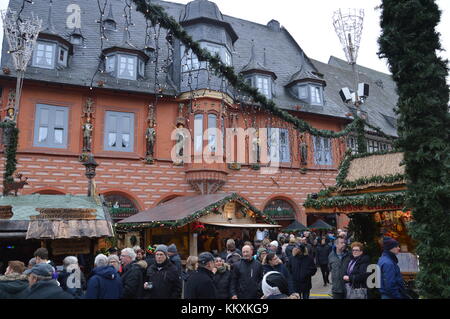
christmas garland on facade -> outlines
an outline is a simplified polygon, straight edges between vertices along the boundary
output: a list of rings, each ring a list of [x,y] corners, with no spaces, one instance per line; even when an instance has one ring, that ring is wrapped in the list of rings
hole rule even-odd
[[[364,130],[364,124],[368,125],[364,120],[358,117],[351,122],[344,130],[337,132],[326,130],[321,130],[314,128],[304,121],[279,108],[272,100],[268,100],[264,95],[260,94],[256,88],[252,87],[245,82],[242,76],[236,74],[234,68],[223,63],[218,55],[211,55],[206,49],[202,49],[199,42],[193,40],[183,28],[175,19],[168,15],[162,7],[149,2],[145,0],[132,0],[136,6],[136,10],[144,15],[146,19],[151,21],[154,25],[158,23],[164,28],[169,30],[173,36],[181,41],[187,49],[191,49],[197,57],[199,61],[207,61],[216,74],[225,77],[232,86],[239,91],[249,95],[253,99],[255,103],[259,103],[262,108],[270,112],[274,115],[293,125],[295,129],[315,136],[319,136],[327,138],[337,138],[349,135],[353,131],[357,131]],[[365,141],[361,140],[359,144],[361,148],[365,145]],[[361,136],[365,134],[358,134]]]
[[[182,219],[174,221],[159,221],[147,223],[132,223],[116,224],[116,227],[121,230],[134,230],[148,228],[156,228],[161,227],[178,228],[182,227],[202,217],[211,213],[220,214],[219,208],[231,201],[237,201],[245,205],[257,215],[263,218],[263,219],[271,224],[276,224],[270,217],[261,212],[247,201],[235,193],[234,193],[226,197],[225,198],[206,207],[201,210],[197,211],[193,214],[188,216]]]
[[[319,210],[323,208],[342,208],[375,207],[379,207],[382,211],[383,207],[394,207],[403,206],[405,203],[405,193],[402,191],[398,192],[381,194],[376,194],[370,193],[361,195],[345,196],[338,196],[327,198],[321,198],[315,199],[308,197],[304,204],[304,207],[309,208],[313,208]]]
[[[5,169],[4,176],[3,184],[5,190],[5,185],[14,181],[13,175],[16,170],[17,160],[16,156],[18,143],[18,137],[19,131],[17,127],[15,126],[15,122],[7,121],[0,123],[0,127],[3,131],[3,139],[6,143],[4,151],[6,159]]]
[[[400,115],[398,122],[398,144],[404,152],[405,171],[407,178],[407,206],[412,208],[413,220],[409,228],[409,232],[417,243],[416,252],[420,259],[420,268],[416,279],[420,293],[425,298],[450,298],[450,248],[447,241],[450,236],[450,115],[448,111],[449,99],[449,89],[446,79],[448,75],[447,62],[437,56],[437,52],[442,50],[436,27],[442,15],[434,0],[402,0],[383,0],[381,7],[382,11],[381,20],[382,35],[379,39],[381,57],[388,59],[390,70],[396,83],[399,97],[397,108]]]

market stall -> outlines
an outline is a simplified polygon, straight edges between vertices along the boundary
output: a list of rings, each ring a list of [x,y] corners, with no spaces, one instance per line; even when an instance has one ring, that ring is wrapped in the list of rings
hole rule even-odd
[[[281,227],[236,193],[230,194],[214,194],[194,196],[179,197],[120,221],[116,225],[117,232],[128,231],[145,230],[145,238],[146,246],[153,244],[164,244],[175,243],[181,256],[185,258],[190,255],[196,255],[202,251],[222,251],[227,238],[238,238],[243,240],[253,238],[257,229]]]
[[[9,260],[20,260],[26,263],[33,257],[34,250],[40,247],[46,247],[49,251],[50,258],[57,264],[61,264],[64,257],[71,255],[87,255],[92,257],[98,249],[102,248],[102,239],[114,236],[112,225],[107,209],[103,206],[99,197],[95,197],[64,195],[48,195],[34,194],[32,195],[8,196],[0,197],[0,227],[1,251],[0,258],[3,263]]]
[[[383,237],[388,236],[397,240],[400,244],[401,251],[398,256],[400,269],[405,279],[409,280],[414,278],[418,271],[418,259],[415,253],[415,244],[407,230],[407,226],[411,219],[411,213],[405,206],[405,193],[406,189],[404,168],[401,164],[403,157],[403,153],[395,152],[385,152],[381,154],[363,155],[351,155],[346,157],[341,165],[336,185],[326,189],[317,194],[310,194],[304,204],[307,214],[344,214],[353,219],[356,215],[364,214],[372,217],[378,230],[374,241],[378,242],[381,251]]]

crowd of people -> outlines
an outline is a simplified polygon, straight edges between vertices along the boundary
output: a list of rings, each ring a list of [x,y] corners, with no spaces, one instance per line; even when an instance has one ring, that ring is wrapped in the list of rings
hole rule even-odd
[[[267,237],[262,240],[249,241],[237,244],[233,238],[226,241],[226,249],[220,253],[203,252],[197,256],[188,256],[184,267],[175,245],[155,245],[144,250],[139,247],[121,249],[110,248],[107,254],[99,254],[95,257],[93,270],[86,277],[80,269],[77,257],[68,255],[64,260],[62,271],[57,271],[55,266],[48,258],[47,248],[38,248],[26,267],[24,263],[19,261],[9,261],[7,271],[0,278],[0,299],[69,299],[73,298],[86,299],[257,299],[309,299],[312,286],[312,278],[320,268],[324,286],[330,285],[333,299],[367,299],[367,279],[370,274],[367,270],[371,260],[365,253],[363,244],[351,240],[345,231],[338,230],[337,234],[332,232],[317,234],[307,231],[297,234],[289,234],[279,233],[276,240],[271,240]],[[381,273],[381,286],[379,290],[382,299],[401,299],[406,297],[396,255],[400,251],[398,242],[386,236],[383,242],[383,252],[378,262]]]

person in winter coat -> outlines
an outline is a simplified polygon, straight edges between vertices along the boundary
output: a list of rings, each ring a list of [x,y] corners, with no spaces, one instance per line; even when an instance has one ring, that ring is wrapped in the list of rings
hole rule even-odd
[[[145,299],[177,299],[181,298],[182,286],[182,281],[177,269],[170,261],[167,254],[167,245],[158,245],[155,252],[155,263],[149,267],[148,267],[146,275],[146,281],[144,284],[145,291],[144,296]]]
[[[275,254],[273,253],[269,253],[266,257],[263,264],[263,274],[265,274],[269,272],[274,271],[281,273],[285,278],[287,281],[289,290],[289,294],[292,294],[294,292],[292,280],[291,275],[288,270],[286,266],[282,263],[281,259]]]
[[[244,246],[242,250],[243,257],[235,266],[232,270],[231,289],[232,299],[257,299],[262,296],[261,283],[263,275],[263,271],[261,263],[253,258],[253,249],[249,246]]]
[[[328,258],[328,266],[330,270],[332,281],[332,291],[333,299],[346,299],[346,293],[345,284],[343,278],[346,272],[348,264],[351,258],[346,249],[346,244],[345,239],[341,237],[337,237],[334,243],[335,245],[332,250]]]
[[[215,257],[215,271],[213,279],[216,287],[217,297],[219,299],[231,299],[231,275],[230,266],[224,262],[221,257]]]
[[[123,287],[122,299],[138,299],[142,298],[144,291],[143,292],[144,276],[143,271],[141,266],[135,261],[136,255],[132,248],[126,248],[121,251],[120,259],[123,267],[123,272],[121,276]]]
[[[186,283],[190,276],[196,272],[198,268],[198,257],[196,256],[189,256],[186,261],[186,263],[185,270],[183,271],[181,276],[184,282],[185,283]]]
[[[293,248],[295,248],[296,241],[295,237],[290,237],[289,242],[285,250],[285,252],[287,259],[292,256],[292,252]]]
[[[109,258],[113,256],[117,258],[116,254],[108,257],[102,254],[96,256],[94,263],[95,267],[92,271],[92,275],[88,281],[87,286],[87,290],[84,299],[120,299],[122,295],[123,290],[122,281],[118,272],[116,268],[108,263]]]
[[[230,265],[231,269],[232,269],[234,264],[240,261],[242,254],[242,252],[238,249],[236,247],[235,241],[232,239],[228,239],[226,243],[226,251],[222,252],[220,256],[226,263]]]
[[[198,271],[191,276],[186,283],[185,296],[186,299],[216,299],[217,297],[216,287],[213,279],[214,275],[213,270],[215,268],[214,257],[210,252],[204,252],[199,255],[198,260],[198,264],[199,266]]]
[[[120,260],[118,256],[116,255],[109,255],[107,258],[108,263],[106,264],[112,266],[113,266],[119,274],[121,269]]]
[[[79,298],[83,296],[83,293],[86,289],[86,280],[84,275],[81,271],[79,266],[77,257],[73,256],[66,256],[63,261],[63,271],[59,273],[58,277],[58,281],[61,287],[65,291],[72,294],[74,297]]]
[[[25,294],[24,299],[74,299],[73,295],[66,292],[58,285],[57,281],[52,278],[54,268],[50,264],[46,263],[39,263],[41,264],[36,264],[33,268],[25,271],[24,274],[28,276],[29,288],[26,295]]]
[[[381,273],[381,286],[379,290],[381,294],[381,299],[408,299],[404,292],[405,287],[398,263],[397,255],[400,251],[399,243],[394,239],[386,236],[383,240],[383,252],[377,263],[380,269]]]
[[[306,246],[302,244],[297,244],[293,251],[293,255],[289,258],[288,269],[290,272],[292,277],[293,287],[294,292],[299,294],[303,299],[309,299],[310,291],[312,287],[311,277],[316,273],[317,269],[312,258],[308,255],[308,251]]]
[[[364,245],[359,242],[353,242],[351,245],[352,256],[347,268],[346,272],[343,278],[345,283],[350,286],[354,288],[367,288],[367,279],[370,274],[366,271],[370,263],[370,257],[364,254]]]
[[[263,296],[261,299],[299,299],[299,295],[295,293],[290,295],[287,281],[284,275],[278,272],[274,271],[270,271],[263,276],[262,282],[262,286]]]
[[[330,245],[328,243],[328,239],[324,237],[321,240],[320,245],[317,246],[316,253],[316,264],[320,266],[324,284],[324,288],[328,284],[330,283],[329,278],[330,270],[329,272],[328,263],[328,257],[330,254],[332,249]]]
[[[56,266],[53,262],[48,259],[48,255],[49,255],[48,251],[46,248],[40,247],[42,248],[38,248],[34,253],[35,261],[36,264],[45,263],[51,265],[53,269],[52,275],[52,279],[56,279],[58,278],[58,274],[56,270]]]
[[[27,276],[23,273],[25,269],[24,263],[20,261],[9,261],[8,266],[4,275],[5,276],[0,276],[0,299],[20,299],[25,296],[27,292],[28,284]]]
[[[258,261],[262,264],[263,264],[263,262],[268,253],[268,249],[264,248],[265,247],[261,247],[259,248],[258,249],[256,255],[255,254],[254,259]]]
[[[180,278],[181,277],[182,271],[182,266],[181,259],[178,253],[177,248],[175,244],[172,244],[168,246],[167,253],[170,260],[176,267],[179,273]]]

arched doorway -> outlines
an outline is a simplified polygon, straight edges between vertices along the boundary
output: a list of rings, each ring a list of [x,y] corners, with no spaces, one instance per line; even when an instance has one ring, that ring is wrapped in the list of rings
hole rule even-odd
[[[264,208],[263,212],[274,220],[280,225],[286,227],[295,220],[296,212],[294,206],[288,201],[284,199],[280,198],[276,198],[269,201]]]
[[[107,193],[103,195],[106,205],[109,209],[109,211],[114,222],[127,218],[139,212],[138,206],[133,199],[129,198],[129,197],[122,193],[116,192],[110,192],[112,193]]]

